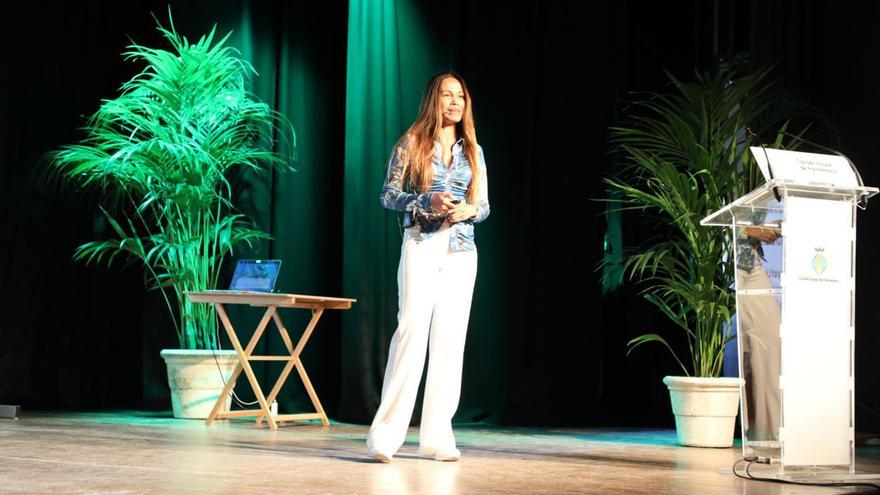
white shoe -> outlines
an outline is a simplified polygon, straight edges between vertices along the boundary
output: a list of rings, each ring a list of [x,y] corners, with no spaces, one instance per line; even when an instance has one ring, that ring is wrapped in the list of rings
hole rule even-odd
[[[393,456],[372,448],[368,448],[368,455],[372,458],[383,463],[389,463]]]
[[[437,461],[450,462],[454,462],[459,460],[461,456],[461,452],[457,449],[447,450],[439,450],[429,451],[420,449],[419,454],[420,458],[432,459]]]

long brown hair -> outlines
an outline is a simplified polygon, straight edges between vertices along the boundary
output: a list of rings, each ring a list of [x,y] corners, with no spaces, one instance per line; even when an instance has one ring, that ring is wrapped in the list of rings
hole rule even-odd
[[[461,121],[456,124],[457,136],[464,139],[463,148],[472,172],[472,178],[467,194],[468,202],[475,203],[478,193],[479,178],[478,151],[470,94],[463,78],[454,72],[441,72],[432,77],[427,84],[422,100],[419,114],[417,118],[398,142],[396,148],[403,167],[402,181],[409,184],[420,193],[427,192],[434,178],[432,161],[435,151],[435,142],[439,137],[443,121],[440,109],[441,83],[447,78],[454,78],[459,82],[464,93],[465,104]]]

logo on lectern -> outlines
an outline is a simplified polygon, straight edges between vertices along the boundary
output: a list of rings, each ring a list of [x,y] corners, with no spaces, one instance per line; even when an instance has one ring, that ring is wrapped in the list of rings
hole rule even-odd
[[[821,276],[823,272],[827,270],[829,264],[827,259],[824,255],[824,248],[815,248],[816,253],[812,259],[811,264],[814,271],[817,275]]]

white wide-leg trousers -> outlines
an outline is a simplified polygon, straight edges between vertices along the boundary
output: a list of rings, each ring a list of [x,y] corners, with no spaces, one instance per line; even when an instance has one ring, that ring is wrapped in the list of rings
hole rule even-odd
[[[420,453],[427,454],[456,451],[451,421],[459,402],[464,348],[477,266],[477,251],[450,251],[449,246],[453,229],[445,226],[426,240],[408,228],[404,236],[398,273],[399,303],[398,326],[391,342],[383,384],[381,403],[371,426],[367,442],[368,448],[392,455],[402,446],[411,419],[428,347],[430,353],[420,431]]]
[[[740,328],[744,370],[740,372],[746,383],[746,408],[748,419],[748,441],[778,441],[782,408],[780,388],[781,360],[781,343],[780,339],[781,311],[776,294],[745,294],[738,296],[737,304]],[[737,269],[738,282],[737,289],[772,289],[769,277],[761,263],[757,262],[751,272]]]

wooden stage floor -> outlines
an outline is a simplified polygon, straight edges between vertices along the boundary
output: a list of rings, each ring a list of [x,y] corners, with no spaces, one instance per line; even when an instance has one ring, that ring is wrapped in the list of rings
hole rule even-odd
[[[318,424],[285,425],[276,431],[255,427],[252,421],[219,422],[207,428],[202,421],[172,419],[166,414],[139,412],[87,413],[26,413],[18,420],[0,420],[0,493],[33,494],[258,494],[262,495],[327,493],[352,494],[484,494],[505,493],[530,494],[597,493],[622,494],[817,494],[850,493],[856,489],[798,487],[739,480],[729,470],[741,449],[705,449],[677,447],[673,430],[506,428],[478,425],[455,429],[463,456],[460,462],[447,463],[418,459],[413,428],[407,443],[391,464],[376,463],[366,457],[364,443],[367,426],[334,424],[325,429]],[[880,473],[880,447],[857,448],[858,471]]]

